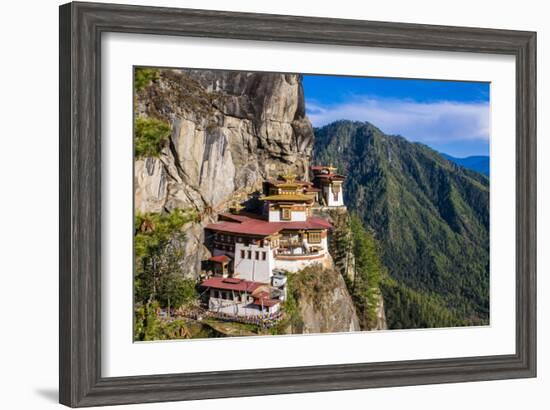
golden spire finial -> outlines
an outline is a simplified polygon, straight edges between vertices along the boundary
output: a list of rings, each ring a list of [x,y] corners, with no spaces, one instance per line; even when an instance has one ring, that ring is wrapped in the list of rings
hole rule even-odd
[[[230,208],[230,212],[236,214],[237,214],[244,208],[239,201],[234,201],[232,206]]]
[[[292,183],[294,182],[296,178],[296,174],[290,173],[292,172],[287,172],[286,174],[282,175],[282,178],[288,183]]]

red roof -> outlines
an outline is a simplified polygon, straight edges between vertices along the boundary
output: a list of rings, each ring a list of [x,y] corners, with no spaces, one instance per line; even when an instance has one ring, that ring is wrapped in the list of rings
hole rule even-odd
[[[275,222],[281,225],[281,230],[314,229],[331,229],[332,227],[330,222],[323,218],[312,216],[305,221],[299,222]]]
[[[201,286],[205,287],[228,290],[252,292],[258,288],[262,286],[266,286],[266,284],[258,282],[249,281],[242,279],[234,278],[212,277],[207,279],[201,283]]]
[[[259,288],[254,292],[252,294],[255,299],[269,299],[271,295],[270,291],[265,288]]]
[[[206,229],[217,231],[230,233],[252,235],[265,237],[273,234],[279,231],[281,228],[264,220],[255,220],[250,218],[240,222],[231,222],[225,221],[207,225]]]
[[[268,236],[276,233],[282,230],[315,229],[331,229],[332,225],[325,219],[318,217],[309,217],[306,221],[294,222],[270,222],[266,220],[257,219],[244,216],[240,216],[240,221],[236,222],[224,221],[217,223],[207,225],[206,229],[223,232],[259,236]]]
[[[280,303],[280,301],[276,299],[254,299],[253,304],[256,305],[260,306],[271,307],[279,303]]]
[[[241,222],[251,218],[250,217],[243,213],[239,214],[223,213],[219,215],[220,220],[227,220],[237,222]]]
[[[213,256],[209,258],[210,261],[222,263],[229,262],[230,260],[231,259],[227,256],[225,255],[221,255],[217,256]]]

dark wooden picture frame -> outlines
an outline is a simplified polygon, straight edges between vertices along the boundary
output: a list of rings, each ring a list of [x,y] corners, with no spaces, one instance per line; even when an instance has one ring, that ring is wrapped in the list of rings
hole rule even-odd
[[[536,372],[536,33],[532,32],[273,15],[87,3],[70,3],[60,7],[60,331],[60,403],[74,407],[321,391],[534,377]],[[101,153],[100,100],[101,34],[116,32],[342,45],[501,54],[516,56],[516,261],[516,354],[477,357],[246,370],[106,378],[101,376]]]

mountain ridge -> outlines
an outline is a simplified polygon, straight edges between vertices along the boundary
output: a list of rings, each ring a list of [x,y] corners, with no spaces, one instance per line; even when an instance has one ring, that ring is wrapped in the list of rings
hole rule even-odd
[[[412,143],[400,136],[388,136],[370,122],[338,121],[314,130],[314,163],[331,163],[346,175],[344,190],[345,201],[349,209],[359,215],[367,228],[372,230],[380,244],[382,254],[394,287],[386,286],[386,292],[396,292],[395,286],[405,287],[398,292],[403,295],[415,295],[405,302],[397,300],[390,295],[384,294],[390,328],[409,327],[436,327],[454,325],[487,324],[489,317],[488,293],[489,289],[489,211],[489,178],[451,162],[424,144]],[[413,299],[421,300],[420,305],[433,307],[432,311],[425,312],[424,317],[412,318],[417,312],[412,311]],[[401,305],[408,303],[410,308],[403,310]]]
[[[487,176],[489,176],[490,172],[490,157],[482,155],[476,155],[460,158],[449,155],[450,154],[440,153],[444,158],[448,160],[464,167],[471,170],[478,172]]]

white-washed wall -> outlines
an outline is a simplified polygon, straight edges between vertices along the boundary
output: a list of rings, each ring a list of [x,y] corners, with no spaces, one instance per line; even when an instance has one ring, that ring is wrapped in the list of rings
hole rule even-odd
[[[307,219],[307,215],[306,211],[292,211],[291,214],[291,222],[306,221]],[[281,211],[279,210],[273,210],[269,211],[269,222],[281,222]],[[283,221],[286,222],[290,222],[288,221]]]
[[[275,268],[285,270],[294,273],[308,266],[318,263],[322,264],[323,266],[327,266],[328,260],[329,260],[326,253],[321,257],[313,259],[296,259],[292,260],[275,258]]]
[[[279,222],[281,221],[280,216],[280,211],[278,210],[273,210],[269,211],[269,222]]]
[[[269,283],[274,265],[274,261],[272,249],[268,246],[261,247],[258,245],[252,245],[247,246],[242,243],[236,243],[234,263],[234,272],[240,278],[256,282]],[[262,260],[262,252],[266,252],[266,259]],[[241,251],[245,252],[245,258],[242,258]],[[251,259],[248,258],[248,252],[251,251]],[[259,258],[256,260],[256,252],[259,252]]]
[[[318,246],[322,248],[323,250],[323,252],[328,252],[328,243],[327,238],[326,236],[321,238],[321,242],[319,243],[310,243],[308,240],[308,235],[305,235],[304,238],[304,245],[308,247],[313,246]]]
[[[340,191],[338,194],[338,199],[339,200],[335,201],[333,195],[332,186],[330,185],[328,186],[324,186],[323,189],[323,193],[327,203],[327,205],[333,207],[338,206],[342,206],[344,205],[343,198],[343,189],[341,186]]]
[[[264,308],[263,312],[260,306],[251,304],[234,302],[230,300],[228,300],[210,297],[209,302],[209,310],[213,312],[239,316],[259,316],[276,313],[279,309],[279,304],[275,305],[270,308]]]
[[[302,221],[306,221],[307,219],[307,215],[305,211],[292,211],[291,218],[292,218],[291,221],[295,222]]]

